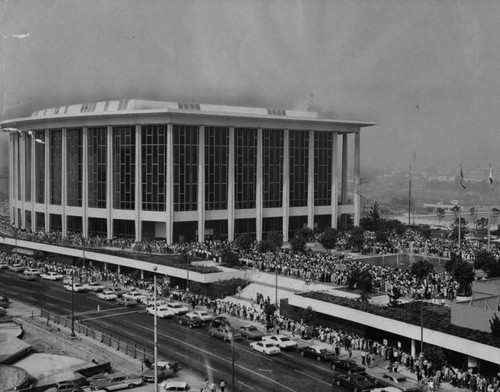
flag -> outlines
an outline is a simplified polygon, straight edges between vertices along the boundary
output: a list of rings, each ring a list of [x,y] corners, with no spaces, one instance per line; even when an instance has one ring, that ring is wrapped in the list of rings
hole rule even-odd
[[[465,180],[462,169],[460,166],[460,183],[463,188],[463,189],[467,189],[465,184]]]
[[[494,190],[494,185],[492,173],[491,166],[490,164],[489,179],[490,186],[492,193]]]

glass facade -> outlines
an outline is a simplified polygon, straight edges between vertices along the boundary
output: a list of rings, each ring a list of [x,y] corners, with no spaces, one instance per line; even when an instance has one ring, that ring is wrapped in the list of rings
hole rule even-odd
[[[174,211],[197,211],[197,206],[198,163],[198,143],[199,131],[197,126],[173,125],[174,149]]]
[[[228,240],[228,224],[227,220],[207,220],[205,223],[205,240]]]
[[[31,136],[26,136],[25,139],[25,202],[31,202],[31,186],[32,178],[31,173],[32,158],[31,154],[32,150],[32,140],[33,140]]]
[[[15,155],[14,159],[15,165],[15,172],[14,179],[15,177],[15,182],[17,185],[17,195],[16,199],[21,200],[22,191],[21,174],[21,167],[20,146],[21,140],[25,140],[20,137],[21,136],[17,136],[17,149],[14,149],[14,153]]]
[[[82,217],[78,216],[67,216],[67,229],[68,233],[81,233],[82,231]]]
[[[36,143],[35,148],[35,202],[40,203],[45,203],[45,144],[40,143]],[[35,138],[45,142],[45,131],[35,131]]]
[[[158,126],[141,126],[141,144],[142,162],[141,166],[142,174],[142,209],[148,211],[165,211],[166,205],[166,176],[167,150],[167,125],[160,125]]]
[[[267,239],[269,234],[275,232],[282,233],[283,231],[283,218],[281,217],[271,217],[269,218],[265,218],[264,217],[262,226],[263,235],[263,239]]]
[[[88,205],[92,208],[106,208],[106,194],[107,172],[107,127],[98,127],[96,128],[88,128],[87,132],[88,146]]]
[[[62,129],[50,130],[49,137],[50,141],[49,148],[49,165],[50,175],[49,177],[50,205],[61,205],[62,199]]]
[[[135,236],[135,222],[132,220],[124,220],[114,219],[113,222],[113,232],[115,236],[120,237],[125,237],[134,238]]]
[[[35,213],[36,217],[36,219],[37,227],[34,229],[37,230],[45,230],[45,214],[42,212],[37,212]]]
[[[205,127],[205,210],[218,210],[227,209],[228,177],[229,134],[229,128]]]
[[[256,186],[257,164],[257,129],[237,128],[235,131],[235,209],[251,209],[256,207]]]
[[[107,235],[107,220],[104,218],[88,218],[88,233],[89,237],[96,236],[101,236],[106,237]]]
[[[290,216],[289,221],[288,235],[290,239],[294,237],[295,237],[296,232],[301,229],[307,227],[308,217],[306,216]]]
[[[332,178],[333,141],[333,135],[328,132],[314,132],[314,204],[317,206],[325,206],[331,204]]]
[[[282,207],[283,164],[284,144],[284,135],[283,130],[275,130],[265,129],[263,132],[263,185],[263,207],[265,208]]]
[[[250,219],[235,219],[235,239],[242,235],[248,235],[255,239],[256,237],[256,219],[252,218],[248,218]]]
[[[67,155],[66,153],[67,175],[67,205],[69,206],[82,207],[83,163],[83,131],[80,127],[73,129],[68,129],[66,133],[66,147]]]
[[[61,232],[62,230],[62,216],[58,214],[49,214],[49,220],[50,228],[49,226],[50,231],[57,231]]]
[[[291,131],[289,134],[289,142],[290,152],[289,156],[290,168],[290,200],[289,198],[290,207],[296,207],[307,206],[308,174],[309,144],[309,132],[305,131]]]
[[[113,174],[114,178],[113,183],[113,208],[117,209],[130,210],[135,209],[135,155],[135,147],[136,143],[135,136],[135,127],[131,126],[113,127]]]

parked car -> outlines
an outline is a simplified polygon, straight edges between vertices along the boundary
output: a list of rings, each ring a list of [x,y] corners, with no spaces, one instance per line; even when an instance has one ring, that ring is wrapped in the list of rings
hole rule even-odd
[[[183,315],[188,313],[189,311],[190,310],[179,302],[169,302],[171,303],[167,303],[166,306],[175,311],[176,315]]]
[[[63,275],[53,271],[49,271],[49,272],[41,274],[40,277],[45,280],[49,280],[56,281],[61,280],[65,277]]]
[[[240,333],[236,331],[233,334],[230,327],[224,325],[220,325],[217,327],[211,326],[209,329],[209,334],[210,336],[219,338],[226,342],[231,340],[231,338],[234,338],[234,340],[238,340],[242,338]]]
[[[0,269],[8,269],[9,265],[7,261],[5,260],[0,260]]]
[[[57,382],[54,387],[49,388],[44,392],[81,392],[83,391],[82,387],[87,384],[87,383],[84,378],[80,379],[72,380],[67,381]]]
[[[334,369],[342,371],[346,373],[356,373],[365,372],[366,368],[359,365],[353,360],[347,359],[333,358],[331,361],[331,368]]]
[[[175,316],[176,315],[175,311],[170,308],[165,304],[161,305],[156,307],[156,313],[157,317],[162,318],[170,318]],[[150,306],[146,308],[146,310],[147,314],[152,315],[156,314],[155,313],[154,306]]]
[[[116,303],[119,305],[126,307],[134,306],[137,305],[137,300],[128,298],[124,296],[121,297],[116,299]]]
[[[69,283],[69,284],[64,285],[64,289],[68,291],[72,291],[78,293],[84,292],[88,290],[86,288],[83,284],[77,283],[72,283],[74,284]]]
[[[331,351],[328,351],[325,347],[314,345],[306,346],[298,348],[299,355],[312,358],[319,362],[322,361],[331,361],[335,357],[335,353]]]
[[[164,379],[175,375],[176,371],[176,369],[171,368],[167,366],[161,366],[157,365],[156,368],[157,369],[158,381],[159,382],[163,381]],[[141,373],[141,377],[144,382],[146,382],[151,383],[155,381],[154,372],[155,374],[155,365]]]
[[[28,268],[24,269],[23,273],[27,275],[39,276],[44,272],[40,269],[32,268]]]
[[[231,324],[227,318],[223,316],[217,316],[210,322],[210,326],[216,328],[220,326],[226,326],[230,327],[231,325]]]
[[[72,276],[68,275],[64,275],[66,276],[63,276],[63,285],[71,284],[74,280]]]
[[[214,317],[211,314],[204,310],[193,310],[193,314],[194,313],[201,319],[205,322],[209,322],[209,321],[213,320]]]
[[[420,389],[417,383],[400,374],[396,372],[384,372],[380,373],[372,373],[371,376],[375,384],[381,386],[390,387],[388,386],[394,387],[401,391],[408,392],[412,392],[417,391]]]
[[[108,301],[111,300],[116,300],[118,297],[114,291],[112,290],[103,290],[103,291],[97,294],[97,297],[104,300]]]
[[[7,311],[4,307],[0,306],[0,316],[5,316],[7,313]]]
[[[142,378],[138,375],[128,375],[120,373],[111,374],[107,377],[99,380],[91,381],[90,385],[93,390],[98,390],[100,389],[108,391],[112,391],[129,388],[130,389],[139,386],[143,384]]]
[[[15,263],[15,264],[10,265],[9,264],[8,269],[13,272],[19,273],[23,272],[26,267],[23,264],[19,263]]]
[[[114,287],[110,289],[113,290],[117,296],[119,298],[123,296],[123,295],[127,293],[127,291],[122,288],[118,287]]]
[[[131,299],[137,301],[137,303],[139,303],[146,299],[148,296],[138,291],[130,291],[122,295],[122,297],[130,300]]]
[[[38,280],[38,276],[36,275],[31,274],[27,274],[25,270],[24,272],[19,274],[18,277],[20,279],[29,281],[33,281]]]
[[[281,353],[281,350],[271,342],[267,341],[261,341],[257,342],[254,342],[250,343],[250,348],[252,351],[256,351],[266,355],[276,355]]]
[[[238,331],[239,333],[246,338],[255,340],[260,339],[265,335],[263,331],[259,330],[256,326],[250,325],[244,325],[240,327],[239,326]]]
[[[186,325],[190,328],[197,327],[202,327],[204,324],[203,320],[198,317],[195,313],[190,312],[180,317],[179,318],[178,323],[181,325]]]
[[[169,381],[161,384],[160,385],[160,392],[169,391],[189,391],[191,388],[189,384],[187,382],[183,381]]]
[[[101,292],[106,288],[105,286],[100,284],[97,282],[89,282],[84,285],[87,289],[87,290],[95,292]]]
[[[145,307],[150,307],[154,306],[154,298],[150,297],[148,297],[142,302],[147,306]],[[167,303],[169,301],[165,301],[167,300],[161,298],[157,298],[156,303],[157,307],[161,305],[163,305]]]
[[[298,343],[295,341],[284,335],[270,335],[268,336],[264,336],[261,340],[269,341],[276,345],[278,347],[283,350],[290,350],[295,349],[298,347]]]
[[[387,386],[386,387],[376,388],[372,389],[371,392],[400,392],[401,390],[395,387]]]
[[[348,387],[346,388],[350,389],[355,392],[366,392],[370,391],[377,386],[368,378],[366,374],[360,373],[352,373],[350,374],[338,374],[333,376],[333,380],[334,385]]]

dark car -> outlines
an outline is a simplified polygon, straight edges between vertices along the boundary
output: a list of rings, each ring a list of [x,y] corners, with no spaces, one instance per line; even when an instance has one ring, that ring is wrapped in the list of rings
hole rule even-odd
[[[299,354],[302,356],[313,358],[318,362],[323,361],[330,361],[335,357],[335,353],[327,350],[327,349],[321,346],[316,346],[312,345],[310,346],[300,347],[298,350]]]
[[[259,330],[256,326],[250,325],[242,325],[238,330],[239,333],[243,336],[249,339],[260,339],[265,335],[263,331]]]
[[[167,366],[161,366],[159,365],[155,367],[157,368],[158,382],[160,382],[167,378],[175,375],[176,371],[176,369],[170,368]],[[155,371],[154,365],[150,368],[141,373],[141,377],[144,382],[146,382],[151,383],[155,381],[154,373]]]
[[[344,372],[347,373],[358,373],[366,371],[365,367],[363,367],[359,365],[353,360],[345,359],[333,358],[331,361],[331,368],[335,370],[339,370]]]
[[[352,373],[350,374],[342,374],[334,375],[334,379],[333,384],[339,386],[343,386],[348,388],[355,392],[366,392],[372,390],[378,386],[366,376],[368,375],[361,373]]]
[[[188,313],[184,315],[179,317],[178,323],[181,325],[186,325],[190,328],[197,327],[202,327],[204,324],[203,320],[200,319],[196,314],[192,313]]]
[[[217,316],[210,322],[210,326],[216,328],[223,326],[231,326],[230,322],[226,317],[222,316]]]
[[[6,308],[10,305],[10,301],[6,295],[0,294],[0,306],[4,308]]]

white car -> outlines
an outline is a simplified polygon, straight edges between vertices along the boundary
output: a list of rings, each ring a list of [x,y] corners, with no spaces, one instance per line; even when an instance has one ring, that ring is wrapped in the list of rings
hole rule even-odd
[[[140,293],[142,292],[136,291],[131,291],[122,295],[122,297],[130,300],[131,299],[136,301],[139,303],[143,302],[148,296],[145,294]]]
[[[112,290],[103,290],[103,291],[97,294],[97,297],[104,300],[108,301],[109,300],[116,300],[118,297],[114,291]]]
[[[8,269],[9,264],[8,263],[6,260],[0,260],[0,269]]]
[[[50,271],[51,272],[44,273],[40,275],[41,279],[56,281],[58,280],[62,280],[64,276],[63,275],[56,272]]]
[[[213,316],[206,311],[204,310],[194,310],[193,313],[197,315],[196,316],[205,322],[213,320]]]
[[[266,355],[276,355],[281,353],[281,350],[271,342],[269,341],[261,341],[257,342],[254,342],[250,343],[250,347],[252,351],[256,351]]]
[[[106,287],[96,282],[88,282],[90,283],[86,283],[85,286],[87,289],[88,290],[96,292],[100,292],[103,291]]]
[[[34,268],[26,268],[23,273],[26,275],[33,276],[40,276],[43,272],[42,270]]]
[[[82,284],[78,283],[74,283],[73,285],[70,284],[64,285],[64,289],[68,291],[79,292],[83,292],[87,291],[86,287]]]
[[[178,302],[169,302],[171,303],[167,303],[166,306],[174,311],[176,315],[183,315],[188,313],[189,311],[189,309],[180,303]]]
[[[148,298],[143,302],[147,307],[153,307],[154,305],[154,299]],[[158,306],[163,305],[167,303],[167,301],[163,299],[157,298],[156,303],[157,308]]]
[[[157,305],[156,311],[157,317],[162,318],[170,318],[175,316],[176,315],[175,311],[170,308],[165,304],[162,305],[158,306]],[[147,314],[154,315],[155,311],[154,306],[150,306],[146,308],[146,310]]]
[[[284,335],[268,335],[270,336],[265,336],[261,339],[264,341],[268,341],[272,343],[281,349],[286,350],[296,349],[298,347],[298,343],[295,341]]]

